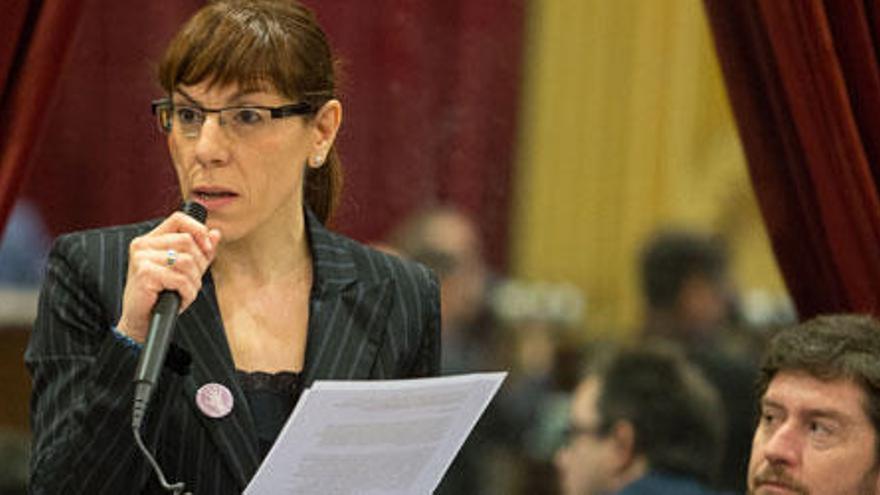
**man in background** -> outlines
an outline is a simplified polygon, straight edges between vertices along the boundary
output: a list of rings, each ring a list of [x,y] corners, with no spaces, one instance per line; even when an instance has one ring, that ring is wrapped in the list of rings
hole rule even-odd
[[[388,240],[388,246],[398,254],[422,263],[432,269],[439,278],[441,297],[441,340],[442,354],[441,368],[443,375],[493,370],[495,366],[493,346],[493,327],[487,313],[488,270],[483,257],[480,234],[476,223],[463,212],[453,206],[431,206],[415,212],[395,228]],[[495,493],[496,480],[492,472],[492,459],[496,442],[497,414],[491,405],[475,428],[447,472],[437,491],[437,495],[482,495]]]
[[[489,272],[483,257],[481,240],[477,226],[467,215],[452,206],[436,206],[417,211],[396,228],[389,240],[390,246],[404,256],[420,262],[432,269],[438,276],[441,288],[442,356],[442,368],[444,373],[488,371],[491,352],[486,347],[491,343],[490,327],[481,324],[485,316]]]
[[[723,431],[723,415],[716,392],[695,367],[690,364],[672,347],[658,347],[623,350],[594,365],[577,387],[570,407],[570,422],[566,445],[557,452],[556,461],[563,495],[704,495],[712,493],[706,487],[717,467]]]
[[[737,348],[734,330],[737,320],[736,298],[729,272],[728,253],[720,239],[698,231],[677,229],[658,232],[646,242],[640,257],[641,288],[646,310],[642,331],[642,338],[649,343],[658,340],[672,341],[683,348],[689,360],[697,365],[719,392],[727,419],[727,434],[717,485],[721,489],[742,493],[745,489],[745,477],[750,446],[750,438],[754,424],[754,384],[757,374],[755,359]]]
[[[773,337],[761,367],[759,380],[760,420],[755,432],[748,472],[748,493],[752,495],[787,493],[825,495],[875,495],[880,493],[880,345],[880,323],[867,316],[837,315],[817,318],[782,330]]]
[[[644,331],[647,335],[672,339],[680,343],[693,346],[717,340],[719,332],[730,324],[734,315],[733,292],[728,271],[728,255],[722,241],[701,232],[685,230],[666,230],[658,233],[647,241],[642,251],[640,260],[641,286],[646,312]]]

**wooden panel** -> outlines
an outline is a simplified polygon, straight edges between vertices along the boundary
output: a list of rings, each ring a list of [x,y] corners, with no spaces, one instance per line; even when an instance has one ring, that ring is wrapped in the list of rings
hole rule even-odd
[[[31,388],[29,375],[24,365],[24,353],[30,333],[30,328],[20,327],[0,327],[0,398],[0,428],[5,427],[17,430],[29,431],[29,422],[28,417],[30,392]]]

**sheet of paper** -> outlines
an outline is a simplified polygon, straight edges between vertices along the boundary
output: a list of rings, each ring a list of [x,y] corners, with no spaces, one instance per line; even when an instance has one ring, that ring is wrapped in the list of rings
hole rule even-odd
[[[349,495],[407,495],[430,494],[437,486],[460,448],[508,373],[498,372],[420,379],[376,381],[317,381],[304,392],[276,442],[245,491],[245,495]]]

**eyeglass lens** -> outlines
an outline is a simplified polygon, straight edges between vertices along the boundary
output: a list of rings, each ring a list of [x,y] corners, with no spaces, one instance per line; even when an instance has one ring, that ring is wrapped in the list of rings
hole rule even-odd
[[[234,134],[241,137],[250,135],[271,119],[271,114],[268,109],[245,107],[238,107],[215,110],[206,110],[195,107],[179,106],[169,110],[172,122],[171,129],[178,128],[185,137],[197,137],[207,118],[207,113],[217,113],[220,125],[226,127]]]

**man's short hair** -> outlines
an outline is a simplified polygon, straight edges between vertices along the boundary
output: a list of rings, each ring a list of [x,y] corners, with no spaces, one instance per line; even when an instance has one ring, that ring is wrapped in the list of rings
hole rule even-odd
[[[696,367],[689,363],[678,349],[669,344],[654,343],[652,347],[640,347],[620,350],[597,362],[589,372],[601,381],[597,404],[601,432],[608,433],[617,421],[625,420],[631,423],[635,431],[635,451],[646,456],[651,469],[694,478],[704,481],[712,481],[718,469],[724,432],[724,416],[717,393]]]
[[[757,397],[763,397],[775,375],[782,371],[804,371],[816,379],[827,381],[842,379],[852,380],[863,389],[866,399],[864,407],[877,435],[876,450],[880,460],[880,322],[867,315],[840,314],[817,317],[806,322],[779,330],[771,339],[760,369],[757,388]]]
[[[720,281],[727,271],[728,257],[724,244],[718,239],[709,235],[693,231],[681,230],[666,230],[657,234],[647,242],[641,253],[640,262],[642,293],[651,308],[671,308],[675,305],[684,284],[689,277],[696,275],[702,276],[711,281]]]

